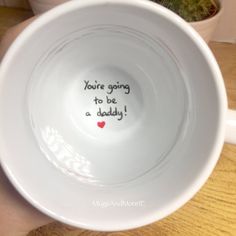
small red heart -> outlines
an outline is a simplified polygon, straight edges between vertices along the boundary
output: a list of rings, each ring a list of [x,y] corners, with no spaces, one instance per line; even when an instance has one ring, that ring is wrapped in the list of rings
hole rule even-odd
[[[105,125],[105,121],[101,121],[103,122],[97,122],[97,126],[100,128],[104,128]]]

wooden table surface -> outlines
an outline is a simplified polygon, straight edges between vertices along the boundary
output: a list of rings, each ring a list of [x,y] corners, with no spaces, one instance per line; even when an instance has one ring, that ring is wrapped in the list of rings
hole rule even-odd
[[[135,236],[147,235],[174,236],[178,235],[183,236],[236,236],[236,146],[225,144],[216,168],[206,183],[193,199],[172,215],[160,221],[145,227],[130,231],[110,233],[95,232],[79,229],[74,229],[59,223],[53,223],[38,229],[30,233],[29,236],[77,236],[81,235],[86,236],[123,236],[130,235]],[[217,43],[211,42],[210,47],[216,57],[222,71],[224,78],[228,95],[229,107],[236,109],[236,44]],[[15,24],[31,16],[32,12],[14,9],[0,8],[0,39],[6,29]]]

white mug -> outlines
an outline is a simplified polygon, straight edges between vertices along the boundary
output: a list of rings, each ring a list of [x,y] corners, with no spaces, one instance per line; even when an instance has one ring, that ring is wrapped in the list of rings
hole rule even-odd
[[[8,177],[19,192],[35,207],[49,216],[67,224],[93,230],[109,231],[124,230],[139,227],[161,219],[172,213],[188,201],[203,185],[211,173],[219,157],[224,141],[236,143],[236,112],[227,109],[227,98],[221,73],[213,55],[205,43],[195,31],[179,17],[157,4],[144,0],[129,1],[123,0],[88,0],[68,2],[39,17],[23,31],[14,42],[1,62],[0,73],[1,88],[0,93],[0,152],[1,164]]]

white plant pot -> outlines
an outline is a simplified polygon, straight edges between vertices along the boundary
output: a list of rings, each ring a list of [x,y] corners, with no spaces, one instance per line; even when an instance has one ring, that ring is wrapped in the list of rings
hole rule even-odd
[[[58,5],[68,1],[69,0],[29,0],[29,2],[35,15],[43,13]]]
[[[205,20],[195,22],[191,22],[190,24],[201,36],[207,43],[212,39],[212,36],[217,27],[218,23],[223,11],[222,5],[220,5],[220,8],[217,14],[212,17],[209,18]]]

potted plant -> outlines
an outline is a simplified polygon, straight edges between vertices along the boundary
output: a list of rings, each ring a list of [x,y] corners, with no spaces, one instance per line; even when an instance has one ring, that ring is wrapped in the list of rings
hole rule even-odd
[[[218,0],[150,0],[164,6],[165,7],[171,10],[177,14],[185,20],[190,23],[190,24],[203,38],[208,43],[217,25],[222,11],[222,7],[220,1]]]

